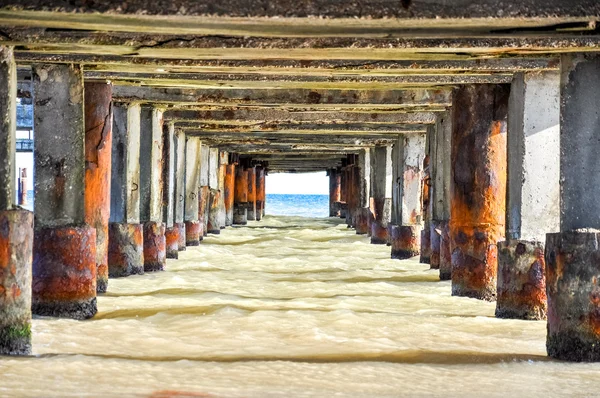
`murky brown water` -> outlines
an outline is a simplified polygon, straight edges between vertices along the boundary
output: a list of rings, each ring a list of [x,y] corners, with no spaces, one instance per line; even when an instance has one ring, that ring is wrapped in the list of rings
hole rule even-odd
[[[548,360],[545,350],[545,323],[494,319],[494,304],[450,296],[450,282],[438,282],[437,273],[414,261],[390,260],[388,247],[369,245],[366,237],[357,236],[338,220],[268,217],[260,223],[253,223],[247,228],[228,228],[219,236],[207,237],[201,246],[180,253],[180,261],[168,260],[168,271],[110,281],[109,293],[99,299],[99,314],[91,321],[34,319],[34,358],[0,358],[0,396],[125,396],[298,397],[334,397],[457,396],[475,397],[542,396],[598,396],[600,385],[600,364],[573,364]]]

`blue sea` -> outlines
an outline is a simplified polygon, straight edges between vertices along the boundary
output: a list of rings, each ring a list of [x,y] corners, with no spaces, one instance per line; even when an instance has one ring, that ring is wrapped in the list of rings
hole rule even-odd
[[[265,210],[267,215],[290,216],[313,217],[329,217],[329,195],[311,195],[289,194],[266,194],[266,206]]]

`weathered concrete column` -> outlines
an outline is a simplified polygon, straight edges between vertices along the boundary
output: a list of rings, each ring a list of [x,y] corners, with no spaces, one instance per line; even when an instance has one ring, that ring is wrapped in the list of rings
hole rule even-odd
[[[224,197],[226,218],[225,223],[226,226],[233,226],[234,197],[235,193],[235,172],[236,164],[230,155],[229,163],[226,167],[225,183],[224,188]]]
[[[256,169],[256,218],[259,222],[262,218],[264,213],[265,191],[265,169],[261,166],[257,166]]]
[[[199,202],[198,215],[198,219],[201,225],[202,236],[206,236],[208,232],[208,225],[211,195],[209,183],[209,172],[210,148],[206,145],[201,145],[200,166],[200,185],[198,197]]]
[[[32,312],[38,315],[65,317],[80,319],[90,318],[97,312],[96,297],[96,230],[85,223],[85,146],[83,73],[80,65],[40,64],[32,67],[35,98],[34,118],[35,142],[35,230],[33,258]]]
[[[179,238],[180,228],[174,223],[174,210],[175,204],[174,200],[175,186],[175,146],[174,142],[175,132],[175,126],[172,122],[167,124],[163,124],[163,173],[162,177],[163,185],[163,222],[165,225],[166,258],[178,259],[180,236]]]
[[[482,84],[463,87],[455,90],[453,98],[453,127],[451,156],[452,164],[451,206],[450,232],[452,253],[452,294],[487,300],[494,300],[496,296],[497,252],[497,242],[504,236],[506,184],[506,148],[507,114],[510,86]]]
[[[430,203],[431,207],[431,240],[432,244],[431,263],[432,268],[439,268],[440,280],[451,280],[451,258],[449,232],[450,208],[451,156],[452,118],[450,112],[444,112],[438,116],[434,130],[435,138],[431,144],[430,149],[431,163],[430,161],[431,193]],[[435,244],[438,239],[440,244]]]
[[[340,213],[339,205],[341,192],[340,193],[341,185],[341,176],[337,169],[333,168],[326,171],[329,178],[329,217],[339,217]]]
[[[198,194],[200,190],[200,179],[201,165],[202,145],[199,137],[188,137],[186,144],[185,169],[185,218],[186,240],[186,246],[198,246],[203,238],[203,226],[199,219],[199,207],[200,203],[198,198]]]
[[[545,252],[548,302],[547,347],[548,354],[552,357],[564,360],[581,361],[600,361],[600,289],[598,285],[600,278],[600,249],[598,244],[600,237],[600,203],[599,199],[600,154],[600,120],[597,113],[600,108],[600,98],[597,94],[600,87],[600,56],[596,54],[572,54],[562,56],[561,62],[560,175],[560,232],[547,234]]]
[[[140,222],[140,174],[140,104],[113,104],[113,125],[111,185],[108,260],[109,275],[111,278],[128,276],[132,274],[144,274],[143,226]]]
[[[166,249],[165,226],[163,222],[163,210],[162,206],[163,196],[163,183],[162,179],[164,163],[163,156],[163,111],[149,106],[142,106],[141,115],[141,128],[140,153],[145,155],[140,157],[140,218],[144,226],[144,272],[163,271],[166,263]]]
[[[219,177],[221,169],[220,166],[219,148],[209,148],[209,185],[210,189],[209,210],[207,228],[207,232],[211,234],[220,234],[221,224],[221,208],[222,198],[219,183],[220,177]]]
[[[395,185],[393,196],[393,222],[390,229],[392,250],[391,257],[395,259],[407,259],[419,255],[421,239],[422,219],[422,199],[421,184],[423,172],[422,166],[425,153],[426,137],[422,134],[407,134],[400,137],[394,146],[393,151]]]
[[[186,168],[186,136],[184,132],[176,130],[173,141],[174,147],[174,162],[175,166],[174,177],[174,190],[173,194],[174,210],[174,225],[173,227],[178,229],[178,251],[186,251],[186,240],[187,236],[186,232],[185,215],[186,191],[186,182],[185,178]]]
[[[340,218],[346,219],[347,205],[346,201],[347,199],[347,185],[348,185],[346,169],[347,163],[347,158],[342,158],[342,166],[340,169],[340,200],[339,204],[340,212]]]
[[[33,242],[33,213],[15,207],[15,163],[17,75],[12,48],[0,47],[0,241],[0,319],[0,355],[31,355],[31,288],[32,278],[31,273]]]
[[[96,229],[96,255],[97,277],[97,293],[103,293],[107,291],[109,273],[108,266],[109,226],[110,210],[110,195],[112,140],[112,126],[113,122],[112,103],[112,84],[87,82],[85,86],[85,166],[85,222]]]
[[[359,193],[357,213],[355,219],[355,226],[356,234],[368,234],[372,223],[373,215],[370,206],[370,198],[371,162],[371,152],[370,148],[364,148],[359,154],[358,158],[359,172],[358,189]]]
[[[372,174],[373,197],[375,218],[372,224],[371,231],[371,244],[387,244],[389,240],[388,225],[391,220],[392,182],[393,177],[392,160],[392,145],[376,146],[374,152],[374,160]]]
[[[544,252],[545,232],[558,233],[560,226],[560,105],[560,73],[554,72],[516,74],[512,85],[509,104],[508,149],[507,223],[506,240],[498,243],[498,271],[496,316],[500,318],[533,319],[545,319],[547,307]]]
[[[248,221],[256,221],[256,168],[257,167],[253,166],[248,168],[248,196],[247,213],[247,217]]]
[[[432,228],[430,209],[430,186],[431,182],[430,171],[429,140],[426,146],[426,154],[423,160],[423,171],[421,183],[421,191],[423,227],[421,231],[420,259],[420,263],[427,264],[431,263],[432,246],[431,243],[431,226]]]
[[[239,225],[246,225],[247,223],[248,181],[248,172],[241,163],[236,168],[234,197],[234,214],[233,223]]]
[[[229,156],[228,152],[219,151],[218,181],[218,186],[219,196],[217,204],[218,204],[218,212],[216,218],[217,224],[220,230],[226,228],[226,218],[225,195],[225,185],[227,166],[229,162]]]

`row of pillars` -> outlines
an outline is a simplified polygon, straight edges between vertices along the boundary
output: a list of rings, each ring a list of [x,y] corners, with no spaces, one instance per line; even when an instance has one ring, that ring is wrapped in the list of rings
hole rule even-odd
[[[371,242],[391,244],[392,258],[406,259],[420,254],[420,261],[439,271],[440,279],[452,281],[452,295],[495,301],[497,318],[548,319],[547,352],[554,358],[578,361],[600,361],[600,203],[598,199],[600,183],[600,120],[597,116],[600,105],[600,56],[596,54],[571,54],[562,56],[560,72],[518,73],[510,85],[483,84],[463,86],[454,90],[451,110],[441,113],[426,135],[404,135],[396,144],[365,149],[358,157],[348,158],[342,168],[329,170],[332,200],[331,215],[337,216],[341,210],[358,233],[371,233]],[[371,192],[368,206],[362,195],[365,191]],[[363,217],[371,226],[363,229]]]
[[[168,258],[175,258],[188,246],[197,246],[207,233],[220,233],[221,229],[234,223],[234,208],[242,206],[247,210],[242,221],[260,219],[264,210],[265,170],[263,166],[202,144],[200,139],[176,130],[174,124],[164,122],[162,109],[147,105],[112,102],[112,85],[104,83],[83,82],[82,67],[71,64],[38,64],[32,66],[34,106],[34,167],[35,207],[33,213],[17,206],[15,169],[17,74],[12,48],[0,46],[0,354],[29,354],[31,350],[31,314],[79,319],[93,318],[97,311],[96,294],[106,292],[109,277],[119,277],[163,270]],[[246,176],[245,185],[236,184],[236,176],[240,171]],[[236,202],[234,197],[238,190],[245,192],[244,202]]]

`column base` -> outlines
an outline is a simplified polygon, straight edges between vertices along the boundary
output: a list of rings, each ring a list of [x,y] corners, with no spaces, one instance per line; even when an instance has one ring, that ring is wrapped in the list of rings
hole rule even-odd
[[[250,221],[256,221],[256,213],[253,209],[249,208],[248,210],[247,208],[247,220]]]
[[[202,239],[203,241],[203,234],[202,232],[203,228],[203,224],[199,221],[185,221],[185,229],[186,233],[185,238],[185,242],[186,246],[199,246]]]
[[[390,229],[391,251],[391,258],[403,260],[412,258],[419,255],[420,251],[420,236],[421,226],[405,226],[391,225]]]
[[[256,221],[261,221],[262,219],[262,212],[263,214],[262,208],[263,204],[262,201],[258,201],[257,199],[256,204],[256,210],[255,214],[256,218]]]
[[[431,264],[431,224],[428,222],[426,222],[421,232],[421,242],[420,263],[425,264]]]
[[[233,224],[233,209],[229,209],[231,210],[226,211],[225,224],[226,228],[228,226],[232,226]]]
[[[31,262],[33,247],[33,213],[25,210],[16,210],[0,211],[0,267],[4,269],[0,274],[0,291],[2,291],[3,302],[0,306],[0,355],[31,355]]]
[[[374,220],[371,225],[371,244],[389,244],[389,235],[387,227],[383,225],[381,221]]]
[[[533,242],[513,240],[498,242],[498,268],[496,317],[501,318],[532,320],[546,320],[547,304],[545,274],[544,245],[539,242]]]
[[[600,361],[600,289],[597,282],[600,278],[600,270],[598,263],[600,252],[598,245],[600,230],[575,230],[558,233],[547,234],[545,251],[548,304],[547,340],[546,344],[548,355],[556,359],[572,361]]]
[[[180,232],[179,228],[174,225],[174,227],[166,228],[165,232],[166,250],[166,259],[178,259],[179,247],[179,232]]]
[[[369,219],[373,216],[369,208],[359,208],[356,213],[356,217],[355,224],[356,234],[363,235],[368,234],[369,230],[369,226],[370,224]]]
[[[430,226],[430,269],[439,269],[440,265],[441,237],[440,221],[431,221]]]
[[[451,226],[451,236],[453,251],[451,256],[452,270],[452,295],[468,297],[489,301],[496,301],[497,251],[497,242],[503,234],[504,227],[485,224],[478,226]]]
[[[449,225],[448,221],[441,221],[439,227],[441,231],[440,244],[440,261],[439,268],[440,280],[451,280],[452,271],[450,243],[450,232]]]
[[[173,227],[178,229],[178,251],[185,251],[186,249],[186,227],[185,223],[181,222],[182,223],[175,223]]]
[[[87,319],[92,317],[97,313],[96,298],[96,229],[89,226],[85,225],[77,227],[70,226],[58,227],[46,227],[37,229],[34,234],[33,258],[32,311],[35,315],[81,319]]]
[[[141,224],[109,223],[109,238],[108,259],[109,277],[112,278],[124,277],[135,274],[144,274],[144,256],[143,227]]]
[[[144,222],[144,235],[143,239],[144,243],[144,272],[150,272],[163,271],[166,264],[166,247],[165,228],[164,224],[156,222]]]
[[[246,204],[236,204],[234,208],[233,223],[235,225],[247,225],[247,209],[243,206]]]

